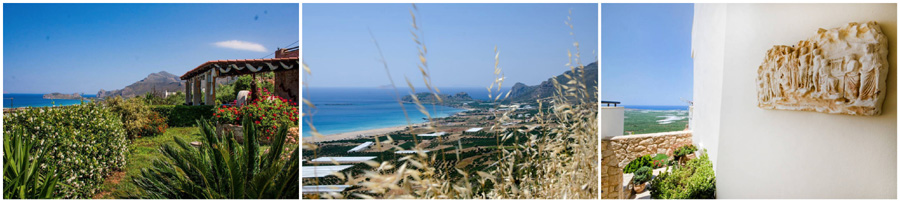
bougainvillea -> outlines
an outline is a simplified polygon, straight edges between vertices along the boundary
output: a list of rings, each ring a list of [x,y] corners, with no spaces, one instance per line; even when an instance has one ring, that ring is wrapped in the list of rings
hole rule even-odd
[[[261,88],[254,93],[258,93],[258,98],[246,104],[238,106],[235,101],[230,107],[224,105],[216,109],[213,116],[213,120],[219,123],[240,125],[242,118],[249,118],[258,128],[262,133],[259,139],[264,142],[269,142],[280,127],[293,127],[297,125],[299,111],[296,102],[273,95],[267,89]]]

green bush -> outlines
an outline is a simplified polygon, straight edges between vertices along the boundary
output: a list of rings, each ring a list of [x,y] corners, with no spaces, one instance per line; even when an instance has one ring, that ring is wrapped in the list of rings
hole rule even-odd
[[[659,199],[712,199],[716,198],[716,181],[714,172],[711,161],[709,161],[707,154],[704,153],[700,158],[694,159],[687,162],[685,166],[681,166],[676,168],[670,172],[662,173],[656,178],[652,180],[651,193],[652,198]]]
[[[152,112],[146,102],[145,98],[137,97],[126,100],[118,96],[104,100],[104,104],[113,112],[118,113],[129,138],[134,138],[144,136],[154,136],[160,134],[158,130],[148,130],[148,128],[151,124],[151,120],[150,120]]]
[[[215,99],[217,103],[217,104],[224,103],[231,103],[236,99],[237,91],[235,91],[234,87],[234,83],[231,84],[221,85],[216,86],[216,94]]]
[[[148,122],[144,127],[141,133],[142,134],[164,134],[166,130],[168,127],[165,117],[162,117],[159,113],[154,111],[150,111],[148,118]]]
[[[244,125],[245,141],[242,145],[236,142],[233,135],[218,136],[209,122],[204,120],[198,121],[205,139],[199,149],[194,147],[178,137],[173,137],[178,146],[167,144],[159,148],[166,160],[155,160],[151,168],[142,168],[140,176],[132,179],[135,184],[147,192],[144,197],[150,198],[233,199],[299,199],[299,149],[294,146],[285,147],[286,127],[281,127],[274,142],[267,151],[260,152],[260,144],[256,140],[259,133],[255,125],[245,118]]]
[[[690,154],[695,152],[698,149],[693,145],[687,145],[677,148],[674,152],[674,159],[677,161],[682,162],[683,158]]]
[[[3,133],[17,134],[19,129],[31,141],[35,143],[34,147],[39,152],[47,152],[45,163],[39,166],[43,169],[54,168],[65,186],[57,186],[58,192],[65,198],[82,198],[92,196],[108,174],[125,166],[128,151],[126,133],[118,114],[103,105],[92,102],[80,105],[75,105],[57,108],[36,108],[26,109],[19,112],[7,114],[3,117]]]
[[[50,199],[62,197],[55,191],[59,181],[59,176],[55,174],[55,169],[52,167],[41,167],[46,165],[47,153],[35,147],[33,142],[27,139],[27,136],[20,127],[12,133],[4,133],[3,145],[4,157],[4,166],[3,191],[4,199]]]
[[[644,155],[630,162],[623,170],[624,173],[632,173],[636,171],[638,169],[642,167],[651,167],[653,166],[651,162],[652,158],[648,155]]]
[[[189,127],[196,124],[196,120],[203,119],[210,119],[213,113],[214,105],[200,105],[196,106],[180,105],[156,105],[149,108],[158,113],[163,117],[165,117],[167,125],[171,127]]]
[[[632,180],[632,183],[636,185],[641,184],[642,184],[649,181],[652,177],[652,169],[649,167],[644,166],[640,168],[634,172],[634,176]]]
[[[669,158],[667,155],[663,154],[655,154],[657,155],[653,156],[652,161],[653,168],[661,168],[666,166],[670,164]]]

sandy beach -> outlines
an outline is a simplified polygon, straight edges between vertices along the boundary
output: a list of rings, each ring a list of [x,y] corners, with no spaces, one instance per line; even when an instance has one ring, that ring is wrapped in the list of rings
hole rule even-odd
[[[302,137],[302,141],[306,143],[312,143],[329,141],[338,140],[351,139],[355,139],[373,136],[377,135],[386,134],[397,131],[405,130],[408,126],[397,126],[395,127],[390,127],[374,129],[332,134],[330,135],[324,135],[324,137],[316,137],[310,136]],[[424,124],[413,124],[413,126],[424,126]]]

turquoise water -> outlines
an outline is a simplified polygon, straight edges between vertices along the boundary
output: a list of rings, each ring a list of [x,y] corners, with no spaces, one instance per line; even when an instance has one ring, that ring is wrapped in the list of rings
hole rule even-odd
[[[355,131],[407,125],[407,120],[401,107],[397,102],[394,91],[390,89],[364,88],[311,88],[303,90],[303,96],[316,105],[315,109],[303,106],[304,113],[311,113],[312,117],[303,117],[302,136],[310,136],[311,129],[307,124],[311,121],[319,132],[325,135]],[[434,117],[445,117],[465,110],[456,108],[426,104],[427,111]],[[467,92],[475,99],[487,99],[487,91],[483,88],[461,88],[457,89],[440,89],[443,94],[454,94],[458,92]],[[423,123],[426,116],[417,110],[415,104],[403,104],[408,114],[411,123]],[[407,89],[398,89],[401,96],[409,94]]]
[[[28,106],[33,107],[60,106],[80,104],[81,100],[46,99],[43,99],[43,94],[3,94],[3,108],[26,107]],[[88,102],[88,98],[95,98],[97,95],[88,95],[86,94],[82,96],[85,97],[85,102]]]

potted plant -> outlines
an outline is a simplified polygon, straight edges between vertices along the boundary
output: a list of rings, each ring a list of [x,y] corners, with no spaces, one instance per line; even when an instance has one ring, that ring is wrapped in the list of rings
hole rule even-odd
[[[637,193],[640,193],[644,191],[646,187],[646,183],[652,178],[652,169],[649,167],[645,166],[638,169],[638,170],[634,172],[634,176],[632,179],[633,190]]]
[[[687,156],[693,154],[698,149],[693,145],[685,145],[675,150],[674,154],[674,158],[679,164],[683,164],[688,160]]]

